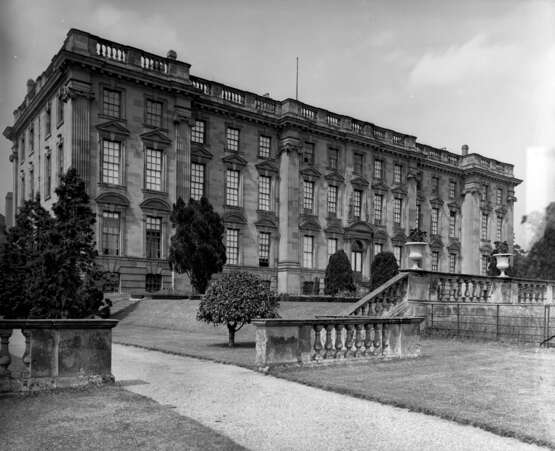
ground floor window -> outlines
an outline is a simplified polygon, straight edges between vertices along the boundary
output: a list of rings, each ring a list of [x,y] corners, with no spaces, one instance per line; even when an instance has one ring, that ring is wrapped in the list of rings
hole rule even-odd
[[[264,267],[269,267],[270,245],[270,233],[264,232],[259,232],[259,266]]]
[[[394,246],[393,248],[393,252],[396,259],[398,265],[401,266],[402,256],[402,246]]]
[[[437,251],[433,251],[432,254],[431,270],[434,271],[439,271],[439,252]]]
[[[104,293],[115,292],[120,292],[120,272],[105,272],[102,276],[102,289]]]
[[[226,256],[227,258],[226,263],[231,265],[235,265],[239,264],[239,229],[227,229],[226,234]]]
[[[481,257],[481,263],[480,267],[481,271],[481,275],[487,275],[487,274],[489,259],[488,255],[484,254],[482,254]]]
[[[454,273],[456,272],[456,254],[452,253],[450,254],[449,255],[449,272]]]
[[[145,290],[148,292],[156,292],[161,290],[162,282],[162,275],[160,274],[146,274],[145,279]]]
[[[313,237],[305,234],[303,242],[303,266],[307,268],[313,268],[313,249],[314,251],[313,242]]]

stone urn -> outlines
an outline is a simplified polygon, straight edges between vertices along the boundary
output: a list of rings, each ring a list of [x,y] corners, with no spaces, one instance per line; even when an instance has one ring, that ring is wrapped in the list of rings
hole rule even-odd
[[[496,259],[496,265],[497,269],[502,273],[498,276],[500,277],[507,277],[506,273],[505,275],[505,271],[510,265],[510,257],[513,255],[510,253],[498,253],[493,255]]]
[[[422,262],[425,248],[427,243],[425,242],[414,242],[410,241],[405,243],[405,247],[407,248],[408,252],[408,258],[412,265],[409,269],[422,269]]]

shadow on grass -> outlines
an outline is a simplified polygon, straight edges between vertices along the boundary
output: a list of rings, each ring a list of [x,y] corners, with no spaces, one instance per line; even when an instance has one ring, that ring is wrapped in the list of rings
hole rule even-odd
[[[250,341],[252,342],[236,342],[234,346],[230,347],[227,342],[223,343],[212,343],[207,345],[207,347],[212,347],[230,349],[236,349],[240,348],[241,349],[250,348],[255,349],[256,345],[254,341]]]

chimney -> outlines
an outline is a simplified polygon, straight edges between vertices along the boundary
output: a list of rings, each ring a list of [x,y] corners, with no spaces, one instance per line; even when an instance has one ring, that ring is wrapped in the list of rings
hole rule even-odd
[[[463,156],[467,156],[469,152],[469,146],[467,144],[463,144],[461,148],[462,157]]]
[[[177,54],[175,50],[169,50],[167,53],[167,58],[169,59],[176,60],[177,58]]]

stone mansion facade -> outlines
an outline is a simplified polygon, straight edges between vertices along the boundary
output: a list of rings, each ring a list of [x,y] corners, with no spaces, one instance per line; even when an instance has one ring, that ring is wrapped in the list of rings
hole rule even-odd
[[[403,268],[407,263],[403,245],[411,228],[426,230],[429,244],[424,261],[425,270],[479,274],[496,240],[513,242],[513,218],[514,188],[520,181],[513,176],[513,166],[469,152],[465,145],[460,155],[416,142],[417,138],[290,99],[279,101],[190,75],[190,65],[179,60],[172,50],[165,58],[72,29],[44,73],[27,84],[27,96],[14,113],[14,124],[3,133],[12,143],[13,189],[16,206],[40,191],[43,203],[49,208],[55,200],[54,190],[61,173],[73,165],[86,182],[97,216],[97,242],[100,264],[111,273],[114,287],[123,291],[169,289],[173,278],[167,262],[172,227],[169,218],[172,205],[180,195],[184,200],[206,196],[224,219],[226,229],[227,269],[240,268],[257,273],[277,292],[295,294],[321,287],[329,255],[344,248],[363,288],[369,283],[371,259],[378,251],[392,251]],[[176,277],[177,288],[184,288],[184,277]]]

